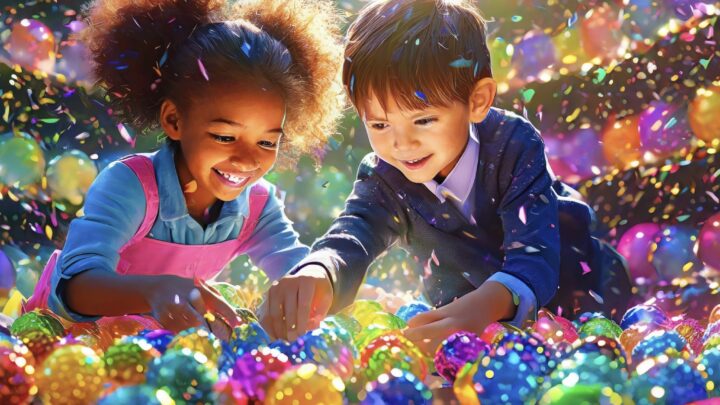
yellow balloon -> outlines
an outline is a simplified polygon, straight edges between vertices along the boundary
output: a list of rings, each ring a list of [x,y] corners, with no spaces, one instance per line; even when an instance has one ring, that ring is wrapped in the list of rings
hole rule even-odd
[[[613,117],[610,118],[607,125],[602,134],[602,145],[605,158],[612,164],[618,167],[623,168],[634,161],[639,161],[642,155],[639,128],[639,116],[629,116],[618,120]]]
[[[96,402],[102,392],[105,379],[105,372],[102,361],[96,352],[89,347],[77,344],[70,344],[56,349],[45,359],[40,368],[36,373],[36,381],[43,403],[50,404],[91,404]]]
[[[694,100],[690,103],[688,111],[689,122],[693,131],[698,138],[714,146],[720,145],[720,122],[717,118],[720,113],[720,87],[712,87],[712,88],[700,91]]]
[[[286,370],[271,387],[267,395],[266,400],[269,405],[341,405],[343,401],[344,384],[340,378],[327,369],[308,363]]]
[[[46,174],[51,197],[57,202],[75,207],[81,206],[88,189],[98,174],[98,170],[93,161],[84,153],[77,150],[73,150],[56,157],[49,162]]]

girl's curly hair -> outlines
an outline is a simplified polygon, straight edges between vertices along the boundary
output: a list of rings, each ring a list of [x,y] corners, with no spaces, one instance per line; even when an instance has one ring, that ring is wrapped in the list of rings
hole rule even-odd
[[[241,79],[265,79],[277,87],[284,96],[287,111],[284,127],[286,141],[281,149],[286,166],[293,163],[301,153],[311,153],[317,161],[328,136],[333,133],[344,106],[340,76],[343,52],[337,14],[328,0],[252,0],[230,5],[221,0],[95,0],[87,7],[88,28],[80,34],[91,52],[95,75],[110,97],[122,118],[141,130],[156,129],[162,100],[171,99],[182,108],[188,108],[193,92],[202,91],[201,87]]]

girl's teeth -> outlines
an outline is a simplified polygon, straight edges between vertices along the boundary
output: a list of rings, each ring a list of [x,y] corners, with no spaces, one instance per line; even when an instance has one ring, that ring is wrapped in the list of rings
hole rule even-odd
[[[224,177],[230,181],[234,183],[240,183],[244,178],[237,177],[220,171],[218,170],[219,173]]]

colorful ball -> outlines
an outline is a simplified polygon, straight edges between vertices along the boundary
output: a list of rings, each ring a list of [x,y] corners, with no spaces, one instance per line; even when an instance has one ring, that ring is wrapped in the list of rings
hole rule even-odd
[[[83,345],[75,344],[69,344],[58,348],[48,355],[35,375],[40,395],[44,403],[61,404],[90,404],[95,402],[102,392],[105,379],[105,372],[102,360],[93,349]]]
[[[155,405],[160,405],[170,403],[171,399],[169,395],[166,391],[157,389],[148,385],[143,384],[139,385],[133,385],[120,387],[102,398],[98,401],[98,405],[119,405],[132,404]]]
[[[28,333],[34,331],[39,331],[45,334],[59,338],[65,336],[65,330],[61,323],[51,314],[44,310],[35,310],[24,314],[14,321],[10,329],[11,333],[16,337],[21,338]]]
[[[215,395],[212,389],[218,378],[217,371],[209,365],[206,357],[202,354],[186,348],[176,350],[169,350],[160,357],[153,359],[148,368],[146,375],[146,383],[153,387],[166,390],[175,401],[181,400],[194,403],[201,402],[213,402]]]
[[[712,87],[698,92],[695,98],[690,104],[688,110],[688,116],[690,125],[693,131],[696,136],[709,144],[716,146],[720,143],[720,124],[715,118],[720,111],[720,87]]]
[[[364,323],[364,321],[367,321],[369,316],[376,312],[383,312],[384,310],[381,304],[374,301],[364,300],[356,300],[353,304],[348,307],[341,312],[343,314],[351,317],[357,320],[364,328],[370,324],[368,323]]]
[[[163,327],[154,319],[149,317],[137,315],[127,315],[123,316],[103,317],[95,321],[102,332],[107,334],[113,339],[136,335],[145,330],[151,330],[160,329]]]
[[[660,275],[665,281],[670,281],[685,274],[690,271],[699,271],[701,265],[693,250],[696,241],[697,231],[688,226],[679,226],[671,225],[664,228],[660,234],[660,239],[657,244],[657,248],[654,252],[652,262]]]
[[[706,350],[697,358],[697,367],[700,372],[705,374],[707,392],[712,397],[720,397],[720,349],[716,348],[714,349]]]
[[[404,321],[407,322],[412,318],[418,314],[430,311],[433,308],[424,302],[420,301],[414,301],[409,303],[402,306],[397,310],[396,315]]]
[[[437,352],[434,359],[434,364],[437,371],[447,382],[454,383],[457,372],[466,364],[474,362],[478,357],[483,356],[489,353],[491,349],[490,345],[482,340],[476,335],[470,332],[461,331],[453,334],[443,341],[441,347]]]
[[[619,365],[624,366],[627,361],[627,355],[622,346],[617,340],[611,337],[603,336],[589,336],[589,337],[579,340],[574,343],[570,352],[570,356],[587,355],[593,355],[598,354],[606,357],[612,360],[617,360]]]
[[[666,329],[656,324],[652,323],[639,322],[632,325],[624,330],[623,331],[619,338],[621,344],[626,353],[631,353],[638,343],[655,330]]]
[[[401,404],[399,403],[421,405],[431,403],[432,393],[428,387],[419,379],[415,375],[399,369],[393,369],[387,374],[381,374],[376,381],[369,383],[366,389],[366,396],[359,404],[364,405]]]
[[[691,363],[679,358],[670,358],[666,356],[660,356],[655,358],[649,358],[637,365],[636,372],[630,380],[629,389],[636,404],[641,405],[661,403],[672,404],[683,404],[708,398],[703,376]]]
[[[621,327],[611,320],[606,318],[595,318],[586,322],[578,328],[578,334],[580,338],[586,338],[590,336],[601,336],[610,337],[616,340],[621,335],[622,331]]]
[[[640,114],[639,128],[642,150],[651,152],[660,157],[666,157],[677,151],[689,145],[691,137],[691,132],[688,127],[686,111],[678,105],[672,105],[659,101],[653,101],[650,106]]]
[[[386,312],[375,312],[367,315],[364,321],[368,326],[373,325],[383,326],[390,330],[398,330],[403,329],[407,327],[407,323],[399,317],[390,313]]]
[[[127,337],[117,341],[107,349],[103,356],[103,360],[107,376],[116,383],[124,385],[131,385],[140,384],[145,382],[145,373],[150,362],[161,355],[148,341],[142,338],[132,337]]]
[[[230,340],[230,344],[234,353],[239,357],[246,353],[248,353],[263,346],[267,346],[270,344],[271,340],[269,336],[264,330],[260,324],[255,322],[251,322],[234,328]]]
[[[7,135],[3,135],[0,141],[0,162],[4,162],[0,167],[0,185],[23,187],[32,184],[38,184],[43,176],[45,169],[45,160],[43,152],[38,143],[29,135],[23,133],[17,136]]]
[[[693,353],[698,354],[702,351],[703,341],[702,337],[705,329],[699,321],[691,318],[685,318],[673,323],[672,327],[679,335],[685,339]]]
[[[318,365],[323,366],[333,372],[344,380],[349,379],[353,373],[354,351],[333,329],[319,328],[310,331],[299,337],[293,344],[297,348],[292,351],[298,353],[300,357],[300,362],[310,361]]]
[[[539,77],[540,73],[544,70],[554,66],[558,63],[555,47],[550,37],[542,32],[532,31],[527,33],[515,47],[512,59],[512,65],[521,79],[531,81]]]
[[[608,404],[631,403],[632,399],[601,385],[595,385],[581,381],[580,383],[571,385],[559,384],[554,386],[545,392],[538,403],[541,405],[551,405]]]
[[[661,3],[659,8],[657,2],[650,0],[628,0],[625,8],[625,12],[627,20],[624,22],[623,29],[630,37],[633,41],[648,41],[653,42],[657,36],[658,30],[668,18],[663,9]]]
[[[425,357],[416,345],[403,336],[395,333],[388,333],[374,339],[366,346],[362,350],[360,354],[360,363],[364,370],[369,381],[375,380],[382,374],[386,374],[395,368],[410,372],[418,377],[423,381],[427,375],[427,366]]]
[[[310,363],[297,366],[286,370],[272,385],[267,394],[266,401],[268,405],[340,405],[344,402],[342,393],[345,387],[341,379],[330,371],[314,364]]]
[[[34,367],[28,363],[25,357],[13,349],[2,347],[0,350],[0,403],[7,404],[22,404],[29,403],[31,398],[36,395],[38,390],[35,384]]]
[[[12,62],[19,64],[25,68],[31,70],[37,69],[49,73],[53,72],[56,59],[55,46],[55,38],[52,30],[40,21],[32,19],[22,19],[14,23],[7,44],[7,49],[11,57]]]
[[[572,323],[568,320],[559,316],[556,316],[548,311],[544,310],[538,311],[538,320],[533,324],[532,329],[535,333],[543,338],[548,344],[553,345],[559,342],[565,342],[572,343],[578,339],[578,335]]]
[[[546,147],[548,152],[548,156],[557,158],[564,163],[571,173],[579,179],[583,179],[595,176],[599,174],[599,170],[605,166],[606,162],[602,153],[602,145],[596,131],[592,128],[581,128],[566,133],[562,133],[544,138]]]
[[[186,348],[195,352],[200,353],[206,357],[209,368],[217,368],[222,349],[220,341],[215,335],[203,328],[190,328],[179,333],[170,343],[167,348],[168,351]]]
[[[171,331],[162,329],[157,329],[153,330],[146,330],[141,332],[138,336],[144,339],[154,348],[160,353],[162,354],[166,351],[167,347],[173,339],[174,335]]]
[[[626,167],[633,162],[640,162],[642,158],[640,137],[639,132],[639,116],[630,116],[618,119],[613,115],[609,120],[601,135],[603,152],[604,156],[608,162],[621,169]]]
[[[718,335],[720,335],[720,321],[715,321],[717,322],[710,323],[705,330],[705,331],[703,335],[703,341],[707,341],[709,339],[713,336]]]
[[[248,397],[245,393],[239,381],[226,376],[217,381],[214,387],[214,391],[216,395],[215,404],[222,405],[244,405],[248,404]]]
[[[292,366],[292,364],[286,355],[274,349],[263,347],[238,357],[233,368],[232,379],[238,381],[244,392],[251,400],[264,401],[266,397],[266,393],[268,389],[281,374]]]
[[[624,356],[607,356],[600,352],[591,352],[575,351],[567,358],[563,359],[551,373],[545,384],[551,387],[560,384],[574,385],[579,383],[603,387],[607,387],[616,392],[623,392],[629,376]]]
[[[716,213],[706,220],[700,231],[698,241],[698,258],[708,266],[720,271],[720,213]]]
[[[64,153],[52,159],[48,164],[46,173],[47,183],[50,189],[50,194],[54,201],[69,209],[73,212],[83,204],[86,193],[98,174],[98,170],[94,162],[83,152],[76,150],[72,150]]]
[[[657,272],[651,261],[651,247],[655,240],[661,229],[659,225],[652,223],[642,223],[633,226],[624,233],[617,246],[617,250],[627,261],[631,277],[636,281],[640,279],[650,282],[657,280],[658,276]]]
[[[651,333],[636,345],[632,352],[632,360],[635,365],[646,359],[653,358],[664,354],[670,358],[681,357],[687,353],[687,343],[681,335],[673,330],[668,331],[662,330],[658,330]]]
[[[593,9],[587,13],[580,23],[580,31],[585,53],[592,58],[599,58],[603,61],[610,61],[621,56],[624,50],[623,41],[624,36],[621,30],[621,20],[619,16],[619,11],[613,4],[605,3]]]
[[[626,329],[635,324],[640,323],[647,323],[659,326],[663,325],[669,320],[667,314],[660,308],[654,305],[649,305],[644,304],[640,305],[637,305],[627,310],[620,323],[621,329]]]
[[[362,329],[362,325],[356,320],[346,315],[340,314],[336,314],[325,318],[321,323],[321,327],[327,326],[333,328],[337,328],[345,330],[352,335],[359,333]]]

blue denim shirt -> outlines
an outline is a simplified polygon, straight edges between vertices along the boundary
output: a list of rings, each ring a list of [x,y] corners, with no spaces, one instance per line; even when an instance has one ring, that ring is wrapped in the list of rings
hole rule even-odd
[[[92,269],[115,271],[119,258],[119,250],[138,230],[144,217],[146,202],[141,183],[133,171],[122,163],[114,162],[100,173],[88,191],[83,209],[84,215],[72,221],[63,250],[52,275],[49,302],[50,309],[63,317],[76,321],[86,321],[98,318],[81,316],[69,310],[59,296],[58,285],[61,279],[68,279],[81,272]],[[218,218],[204,228],[189,215],[174,164],[174,147],[168,143],[152,155],[159,193],[159,214],[147,237],[179,244],[214,244],[237,238],[242,227],[244,219],[249,213],[249,186],[236,199],[223,204]],[[284,207],[273,185],[266,183],[269,187],[269,197],[250,241],[251,247],[247,253],[254,264],[265,271],[271,280],[278,279],[309,253],[308,247],[300,243],[291,221],[284,215]]]

